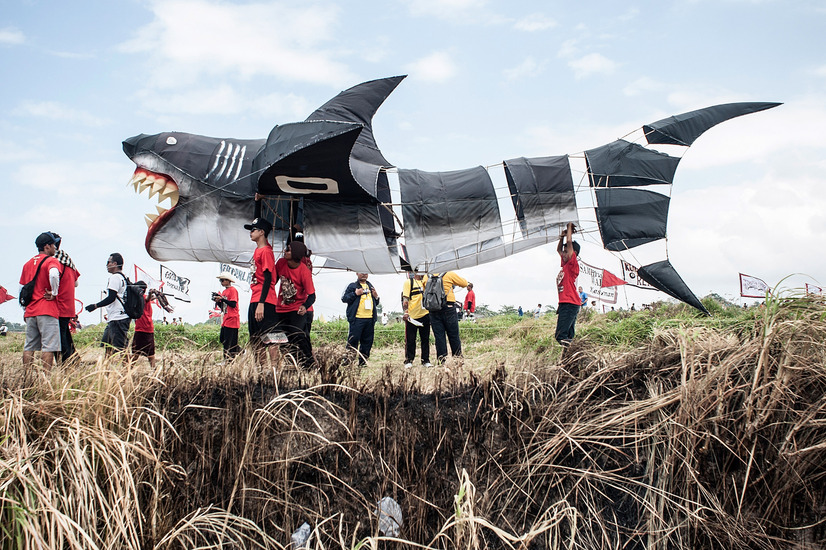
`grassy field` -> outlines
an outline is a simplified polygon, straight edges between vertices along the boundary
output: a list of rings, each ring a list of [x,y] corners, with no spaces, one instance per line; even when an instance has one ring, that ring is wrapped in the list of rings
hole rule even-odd
[[[402,325],[377,326],[376,343],[368,366],[360,369],[344,347],[346,322],[315,323],[312,343],[321,368],[316,372],[297,371],[287,354],[278,365],[258,365],[248,353],[223,366],[216,326],[157,326],[158,366],[153,372],[145,360],[129,365],[117,356],[106,360],[95,343],[100,333],[94,326],[77,334],[82,361],[52,370],[21,371],[22,335],[0,339],[0,384],[2,388],[0,459],[0,525],[3,548],[289,548],[291,534],[305,522],[311,527],[307,548],[636,548],[659,549],[720,548],[824,548],[826,537],[826,311],[822,303],[793,297],[769,300],[765,307],[743,310],[705,301],[713,317],[704,317],[683,306],[661,305],[652,311],[582,314],[574,344],[564,352],[554,341],[555,316],[532,319],[501,316],[460,324],[465,355],[437,368],[402,368]],[[379,530],[378,501],[392,496],[403,513],[398,536],[388,537]]]

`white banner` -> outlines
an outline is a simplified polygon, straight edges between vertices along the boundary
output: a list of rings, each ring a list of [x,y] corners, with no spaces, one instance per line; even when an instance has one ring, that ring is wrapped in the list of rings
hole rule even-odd
[[[740,273],[739,275],[740,279],[740,291],[741,297],[760,298],[764,298],[767,292],[771,288],[761,279]]]
[[[231,264],[221,263],[219,273],[223,272],[227,272],[231,274],[240,282],[242,282],[248,285],[251,283],[252,273],[249,268],[241,268],[237,266]]]
[[[629,284],[635,287],[643,289],[657,290],[657,289],[639,277],[637,270],[638,268],[624,260],[620,260],[623,272],[623,279]]]
[[[582,261],[579,261],[580,271],[580,275],[578,279],[578,285],[583,287],[583,289],[588,295],[589,300],[596,299],[606,303],[613,304],[617,303],[617,286],[602,288],[603,269],[592,266]]]
[[[186,278],[180,277],[173,271],[165,266],[161,264],[160,269],[161,280],[163,284],[163,289],[166,294],[171,295],[178,300],[190,303],[189,292],[190,279]]]

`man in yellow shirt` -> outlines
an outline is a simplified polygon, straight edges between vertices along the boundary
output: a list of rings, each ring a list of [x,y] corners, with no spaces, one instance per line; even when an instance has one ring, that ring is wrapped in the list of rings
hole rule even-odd
[[[347,303],[346,314],[349,326],[347,345],[359,352],[359,364],[364,366],[369,357],[374,338],[374,326],[377,318],[376,307],[380,301],[377,291],[368,280],[368,273],[357,273],[357,281],[349,284],[342,295],[342,302]]]
[[[422,307],[422,299],[424,291],[423,275],[415,268],[412,278],[407,278],[404,283],[402,293],[402,305],[404,313],[403,318],[405,322],[405,368],[410,368],[415,357],[417,333],[421,342],[421,362],[424,367],[431,367],[430,358],[430,318],[427,310]]]
[[[452,356],[462,356],[458,319],[455,305],[455,296],[453,290],[456,286],[464,288],[468,287],[468,281],[454,272],[450,271],[441,275],[443,285],[447,300],[446,306],[439,310],[429,310],[431,326],[433,332],[438,361],[443,362],[447,357],[447,345],[449,341]],[[424,277],[423,283],[426,288],[428,277]],[[440,276],[437,272],[432,276]]]

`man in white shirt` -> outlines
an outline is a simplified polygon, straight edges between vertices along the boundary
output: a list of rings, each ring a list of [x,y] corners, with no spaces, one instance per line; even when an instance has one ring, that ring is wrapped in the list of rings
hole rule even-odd
[[[107,285],[107,296],[98,303],[87,306],[86,310],[91,312],[100,307],[106,306],[106,317],[108,322],[101,340],[101,344],[105,349],[106,357],[117,351],[123,351],[126,347],[131,320],[124,310],[123,303],[125,299],[127,282],[122,270],[124,261],[122,255],[118,253],[112,253],[107,260],[107,269],[110,275]]]

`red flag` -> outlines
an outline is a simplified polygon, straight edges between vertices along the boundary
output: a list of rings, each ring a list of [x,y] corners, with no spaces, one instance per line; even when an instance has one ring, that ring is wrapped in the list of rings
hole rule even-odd
[[[614,275],[607,270],[603,270],[602,284],[600,285],[604,288],[607,287],[611,287],[623,285],[628,283],[626,281]]]
[[[0,286],[0,303],[5,303],[6,301],[10,301],[15,299],[15,297],[8,294],[7,290],[4,287]]]

